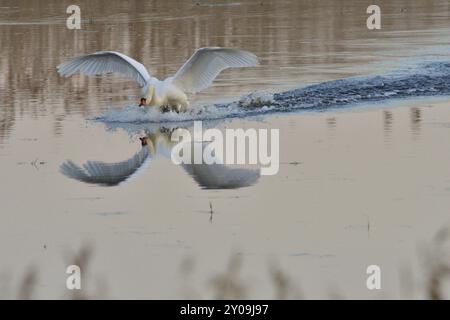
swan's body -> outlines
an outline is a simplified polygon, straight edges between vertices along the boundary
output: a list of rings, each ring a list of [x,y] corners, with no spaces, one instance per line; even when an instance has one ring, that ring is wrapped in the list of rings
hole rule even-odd
[[[155,79],[149,83],[147,91],[145,95],[146,101],[149,106],[154,106],[174,108],[177,112],[184,111],[189,107],[189,103],[187,95],[178,87],[173,83],[172,78],[168,78],[162,81]]]
[[[75,58],[67,62],[60,64],[57,68],[60,75],[68,77],[80,70],[89,76],[116,72],[135,80],[141,88],[141,96],[145,97],[148,105],[153,106],[174,108],[178,111],[185,110],[189,105],[187,93],[196,93],[210,86],[213,81],[222,70],[235,67],[248,67],[258,65],[258,58],[250,52],[237,49],[215,47],[199,48],[183,65],[174,76],[169,77],[162,81],[150,75],[145,66],[133,59],[121,53],[112,51],[103,51]]]

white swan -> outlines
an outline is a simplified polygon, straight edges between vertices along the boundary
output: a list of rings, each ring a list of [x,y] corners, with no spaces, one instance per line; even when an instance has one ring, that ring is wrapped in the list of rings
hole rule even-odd
[[[186,93],[196,93],[210,86],[213,81],[222,70],[235,67],[249,67],[258,65],[258,58],[252,52],[236,49],[215,47],[199,48],[183,65],[174,76],[169,77],[162,81],[150,75],[145,66],[133,59],[121,53],[112,51],[104,51],[78,57],[61,64],[57,68],[59,74],[66,77],[80,71],[89,76],[116,72],[133,79],[142,87],[141,94],[146,100],[146,104],[152,106],[175,108],[177,112],[186,110],[189,105]]]

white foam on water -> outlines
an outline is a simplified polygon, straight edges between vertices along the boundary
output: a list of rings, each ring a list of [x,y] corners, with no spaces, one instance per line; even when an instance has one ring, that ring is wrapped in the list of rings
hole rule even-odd
[[[256,91],[244,96],[242,96],[238,102],[239,107],[244,108],[262,108],[270,106],[274,101],[274,96],[272,93],[265,91]]]
[[[140,107],[137,105],[129,105],[122,108],[118,108],[112,107],[93,119],[98,121],[107,122],[132,123],[149,123],[172,122],[188,121],[205,118],[218,113],[213,106],[206,108],[193,108],[188,110],[187,112],[177,113],[173,111],[167,112],[162,112],[156,107]]]
[[[262,91],[257,91],[241,97],[237,102],[221,105],[213,105],[193,106],[186,111],[178,113],[173,111],[167,112],[161,112],[159,108],[155,107],[140,107],[137,105],[128,105],[122,108],[111,107],[100,115],[92,119],[93,120],[109,123],[165,123],[182,122],[200,120],[214,120],[233,117],[242,117],[246,115],[251,108],[253,115],[258,109],[262,112],[266,112],[270,109],[270,105],[273,101],[273,94]]]

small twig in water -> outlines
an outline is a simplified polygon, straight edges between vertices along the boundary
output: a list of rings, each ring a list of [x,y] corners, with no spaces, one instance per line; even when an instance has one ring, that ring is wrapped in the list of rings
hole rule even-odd
[[[37,165],[37,162],[38,158],[35,159],[35,160],[30,163],[30,164],[36,168],[38,171],[39,169]]]
[[[30,162],[30,166],[31,165],[37,169],[38,171],[39,169],[38,165],[44,165],[45,163],[45,161],[37,161],[39,160],[37,157],[36,159]],[[18,164],[22,164],[24,163],[20,163]]]
[[[213,203],[209,202],[210,208],[210,220],[209,218],[210,223],[212,223],[213,217],[213,213],[214,213],[213,209],[212,204]]]

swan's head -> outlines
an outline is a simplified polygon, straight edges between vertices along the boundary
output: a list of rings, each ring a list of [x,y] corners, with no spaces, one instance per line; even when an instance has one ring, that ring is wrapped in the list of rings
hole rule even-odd
[[[143,138],[139,138],[141,142],[141,146],[146,146],[148,143],[147,139],[149,138],[145,137],[141,137]]]
[[[155,88],[155,81],[154,79],[150,79],[150,80],[146,85],[141,88],[141,90],[140,94],[141,98],[145,98],[148,102],[149,103],[151,103],[152,98],[154,94]]]
[[[147,99],[143,97],[140,99],[140,101],[139,106],[143,106],[146,105],[147,101],[146,103]]]

